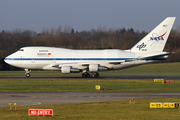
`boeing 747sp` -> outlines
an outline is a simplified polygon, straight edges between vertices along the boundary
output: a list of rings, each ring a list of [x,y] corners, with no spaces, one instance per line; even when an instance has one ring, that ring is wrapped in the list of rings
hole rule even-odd
[[[153,62],[166,59],[170,53],[168,52],[163,52],[163,50],[168,38],[175,20],[175,17],[168,17],[147,35],[129,50],[108,49],[102,50],[76,50],[60,48],[50,47],[23,47],[18,51],[6,57],[4,61],[9,64],[20,68],[24,68],[26,72],[26,77],[30,77],[30,73],[29,73],[31,69],[56,70],[60,70],[64,74],[73,73],[77,73],[82,72],[82,77],[99,77],[98,71],[115,70],[122,69],[135,66]]]

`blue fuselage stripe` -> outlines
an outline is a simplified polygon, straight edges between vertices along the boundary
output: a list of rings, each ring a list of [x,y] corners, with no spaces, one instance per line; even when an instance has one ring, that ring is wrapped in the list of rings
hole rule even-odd
[[[136,58],[6,58],[3,60],[136,60]]]
[[[36,61],[45,60],[49,61],[47,60],[138,60],[138,58],[6,58],[3,60],[17,60],[24,61],[35,60]],[[153,59],[146,59],[149,60],[164,60],[167,58],[155,58]]]

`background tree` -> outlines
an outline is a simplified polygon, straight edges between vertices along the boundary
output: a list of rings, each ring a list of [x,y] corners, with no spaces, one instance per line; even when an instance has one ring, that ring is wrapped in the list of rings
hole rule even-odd
[[[89,31],[74,32],[74,29],[70,26],[65,25],[63,31],[60,25],[56,28],[51,28],[49,32],[49,28],[43,28],[40,34],[37,34],[35,31],[31,30],[16,29],[12,31],[7,31],[3,30],[0,34],[0,70],[19,70],[19,69],[8,65],[4,62],[4,58],[8,55],[18,50],[22,47],[27,46],[44,46],[57,47],[75,49],[121,49],[125,50],[129,49],[134,46],[137,42],[147,35],[147,32],[143,31],[141,32],[137,31],[135,32],[133,28],[127,29],[123,28],[119,29],[114,29],[110,28],[108,31],[105,27],[100,27],[96,30],[92,29]],[[180,32],[177,30],[172,30],[170,34],[166,45],[164,51],[174,52],[173,54],[169,55],[168,59],[164,61],[159,61],[162,62],[180,62]]]

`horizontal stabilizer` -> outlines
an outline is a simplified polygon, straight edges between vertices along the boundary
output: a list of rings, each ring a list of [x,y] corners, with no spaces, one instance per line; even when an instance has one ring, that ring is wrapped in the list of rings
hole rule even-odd
[[[165,52],[167,53],[161,54],[150,56],[140,58],[140,60],[149,60],[162,57],[166,56],[172,53],[169,52]]]

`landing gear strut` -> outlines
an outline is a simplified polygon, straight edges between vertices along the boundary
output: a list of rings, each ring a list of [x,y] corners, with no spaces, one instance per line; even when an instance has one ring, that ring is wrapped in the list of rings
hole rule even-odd
[[[25,74],[28,79],[30,76],[30,74],[31,70],[25,69],[26,74],[25,72]]]

